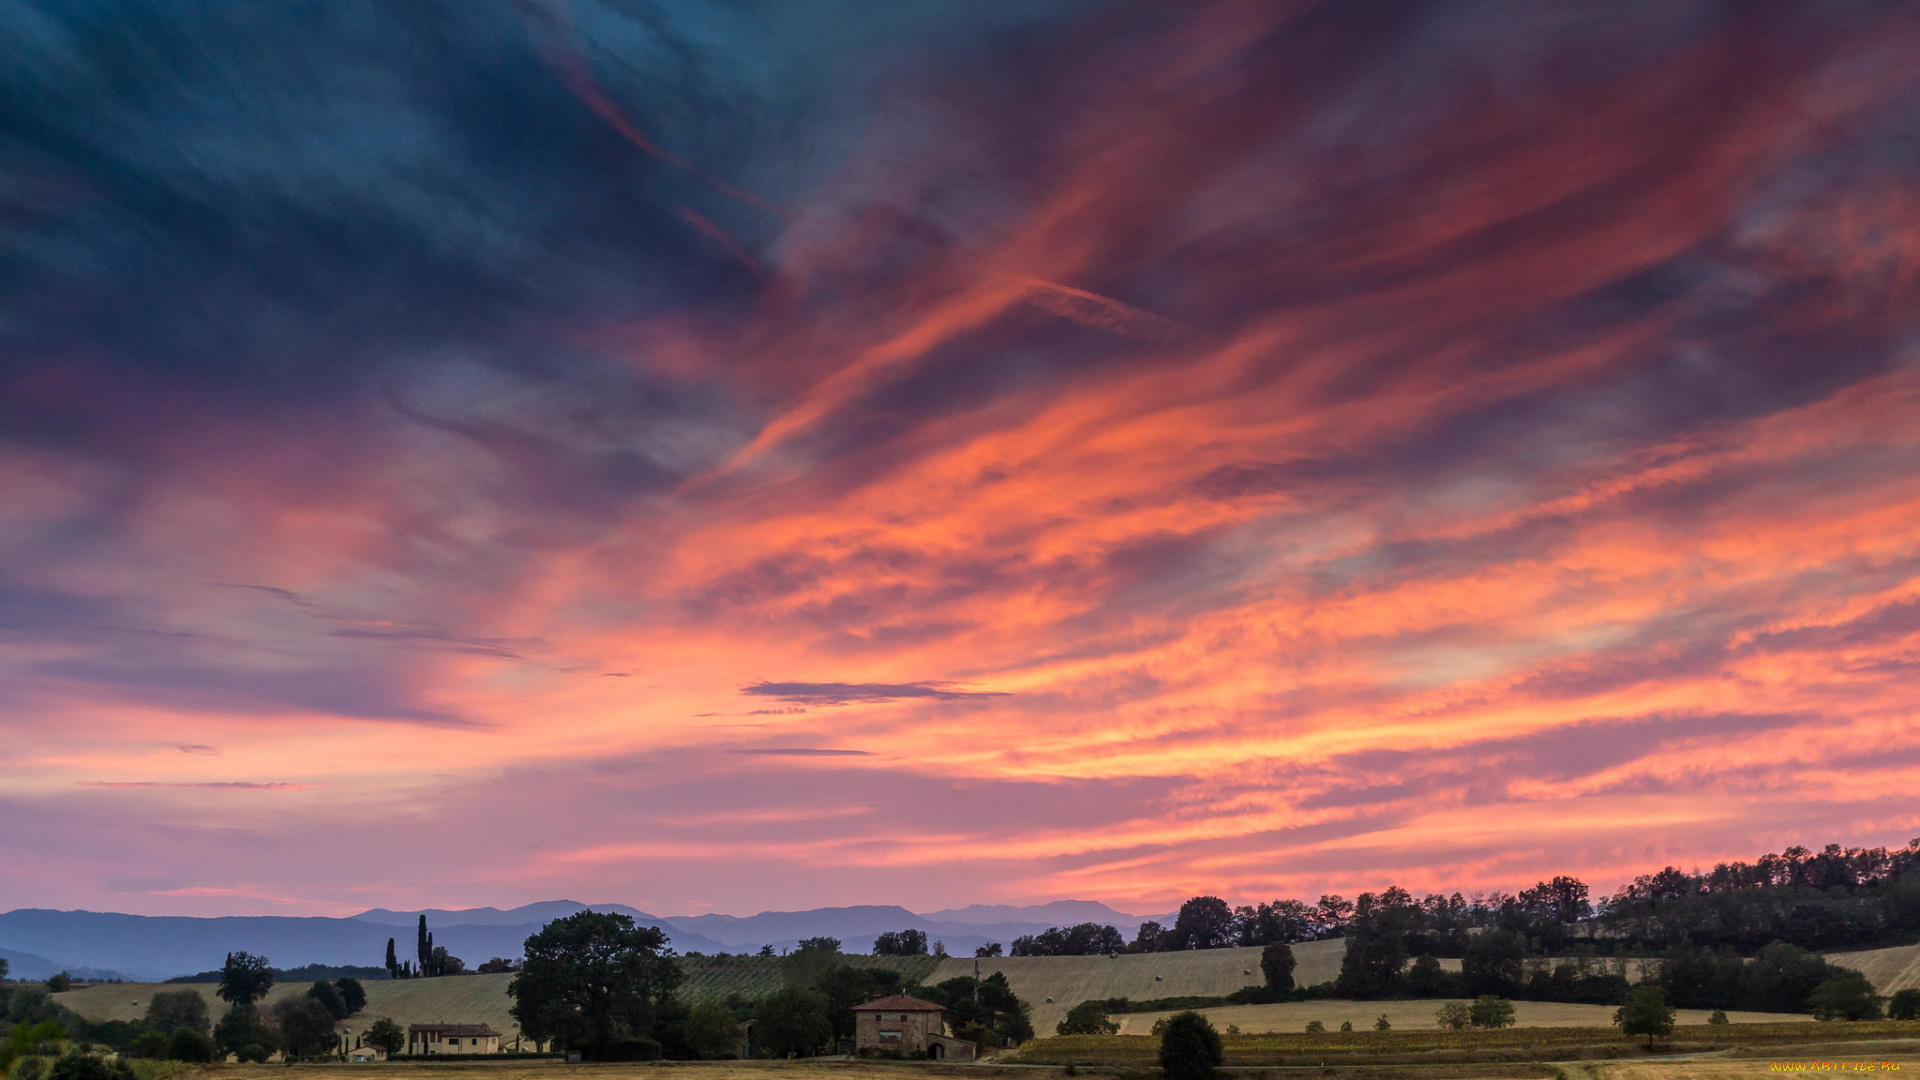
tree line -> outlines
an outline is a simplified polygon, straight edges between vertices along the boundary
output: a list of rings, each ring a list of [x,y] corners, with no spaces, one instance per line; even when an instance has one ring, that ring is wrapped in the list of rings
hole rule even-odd
[[[522,1034],[561,1051],[578,1051],[589,1061],[728,1058],[742,1055],[781,1057],[818,1053],[854,1037],[854,1005],[901,992],[942,1005],[956,1037],[992,1047],[1033,1037],[1029,1010],[998,973],[978,982],[966,976],[928,986],[911,983],[897,970],[844,964],[838,939],[810,938],[780,960],[784,986],[754,1001],[738,996],[689,1004],[680,994],[685,972],[660,928],[635,926],[630,916],[584,911],[553,921],[527,939],[524,960],[508,989]]]

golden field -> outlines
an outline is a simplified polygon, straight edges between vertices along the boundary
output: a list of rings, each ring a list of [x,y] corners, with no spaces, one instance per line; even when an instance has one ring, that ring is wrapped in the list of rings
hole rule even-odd
[[[1443,1000],[1377,1001],[1320,1000],[1200,1009],[1223,1033],[1231,1025],[1238,1026],[1243,1034],[1302,1032],[1309,1021],[1320,1020],[1329,1031],[1336,1031],[1343,1021],[1352,1023],[1356,1030],[1371,1031],[1378,1017],[1385,1014],[1394,1031],[1439,1030],[1435,1015]],[[1515,1026],[1523,1028],[1583,1027],[1611,1027],[1614,1006],[1515,1001]],[[1121,1025],[1120,1035],[1147,1035],[1157,1020],[1172,1015],[1171,1011],[1117,1015],[1110,1018]],[[1807,1016],[1790,1014],[1729,1012],[1729,1019],[1736,1023],[1764,1023],[1807,1020]],[[1710,1010],[1676,1010],[1676,1021],[1683,1025],[1706,1025]]]

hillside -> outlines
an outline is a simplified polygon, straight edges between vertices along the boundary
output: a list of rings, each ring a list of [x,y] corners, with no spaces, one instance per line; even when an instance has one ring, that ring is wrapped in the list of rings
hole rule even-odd
[[[1897,990],[1920,987],[1920,944],[1846,953],[1827,954],[1830,963],[1860,971],[1866,975],[1880,993],[1889,995]]]

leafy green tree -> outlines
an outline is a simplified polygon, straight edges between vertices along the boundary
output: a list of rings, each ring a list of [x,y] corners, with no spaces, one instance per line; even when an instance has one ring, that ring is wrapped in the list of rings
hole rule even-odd
[[[1296,967],[1296,960],[1289,945],[1282,942],[1274,942],[1265,946],[1261,954],[1260,965],[1268,989],[1277,994],[1290,993],[1294,987],[1293,973]]]
[[[245,952],[228,953],[222,969],[217,993],[219,997],[235,1006],[249,1006],[265,997],[274,983],[274,974],[266,957],[252,955]]]
[[[524,965],[507,986],[514,1001],[511,1011],[527,1038],[555,1041],[561,1049],[606,1056],[619,1044],[659,1037],[656,1029],[683,978],[682,968],[667,946],[667,937],[656,927],[640,928],[626,915],[583,911],[551,922],[526,940]]]
[[[1423,954],[1414,959],[1407,972],[1405,981],[1408,992],[1417,997],[1437,997],[1446,982],[1446,975],[1437,958],[1429,954]]]
[[[1339,1030],[1342,1032],[1350,1032],[1354,1030],[1353,1026],[1351,1021],[1343,1021]]]
[[[1474,1000],[1469,1008],[1470,1023],[1477,1028],[1498,1029],[1514,1025],[1515,1020],[1515,1011],[1511,1002],[1495,995],[1481,995]]]
[[[150,999],[145,1016],[145,1024],[150,1031],[163,1033],[186,1027],[205,1034],[211,1030],[211,1020],[205,997],[196,990],[156,991]]]
[[[778,1057],[810,1055],[830,1042],[833,1036],[832,1027],[827,1015],[827,1002],[825,996],[813,988],[789,985],[768,995],[754,1009],[754,1033],[757,1042]]]
[[[215,1048],[211,1039],[206,1035],[189,1027],[182,1026],[176,1029],[168,1042],[166,1056],[172,1060],[193,1063],[211,1063],[215,1056]]]
[[[1191,950],[1229,947],[1236,943],[1237,933],[1232,908],[1222,898],[1211,896],[1196,896],[1183,903],[1171,932],[1170,948],[1174,950]]]
[[[335,1018],[325,1006],[313,998],[305,997],[278,1003],[272,1011],[282,1047],[290,1056],[312,1057],[330,1054],[337,1048],[338,1040],[335,1031]]]
[[[406,1047],[407,1041],[406,1033],[395,1021],[387,1017],[380,1017],[373,1022],[362,1035],[362,1045],[380,1048],[390,1055],[397,1055]]]
[[[1074,1035],[1112,1035],[1118,1033],[1119,1025],[1110,1020],[1105,1003],[1099,1000],[1088,1000],[1075,1005],[1056,1026],[1056,1034],[1061,1036]]]
[[[1823,1021],[1837,1020],[1856,1021],[1882,1018],[1882,1000],[1864,974],[1852,970],[1822,983],[1808,996],[1809,1009],[1817,1019]]]
[[[1467,1003],[1459,1001],[1450,1001],[1442,1004],[1436,1012],[1436,1023],[1441,1029],[1462,1030],[1471,1024],[1471,1011]]]
[[[335,980],[333,985],[338,992],[346,1009],[346,1015],[351,1016],[360,1012],[366,1006],[367,996],[364,986],[358,979],[350,977],[342,977]]]
[[[248,1044],[236,1050],[234,1054],[238,1061],[243,1063],[258,1064],[264,1063],[273,1051],[266,1045],[258,1042]]]
[[[1325,1033],[1325,1028],[1324,1023],[1319,1020],[1312,1020],[1307,1023],[1304,1030],[1308,1033]]]
[[[1375,1031],[1390,1031],[1391,1025],[1385,1014],[1381,1014],[1376,1021],[1374,1028]]]
[[[236,1005],[230,1009],[214,1028],[213,1035],[217,1049],[221,1054],[238,1053],[247,1046],[258,1043],[268,1054],[279,1047],[278,1033],[252,1005]]]
[[[342,996],[332,983],[323,980],[314,982],[305,996],[319,1004],[334,1021],[345,1019],[349,1012]]]
[[[700,1060],[717,1060],[737,1057],[741,1042],[734,1013],[723,1002],[708,1000],[694,1005],[688,1016],[686,1038],[691,1050]]]
[[[978,958],[998,957],[1002,955],[1003,945],[999,941],[976,947],[974,956]]]
[[[9,1000],[8,1018],[14,1026],[25,1025],[29,1027],[51,1022],[65,1025],[72,1018],[72,1012],[52,999],[52,993],[44,985],[29,985],[14,988]]]
[[[835,1039],[850,1039],[855,1037],[856,1023],[853,1007],[866,1001],[900,992],[904,981],[899,972],[880,968],[857,968],[841,963],[835,963],[820,972],[811,984],[827,998],[830,1021]]]
[[[1004,973],[996,972],[977,983],[970,977],[960,977],[943,981],[936,986],[908,988],[908,992],[945,1007],[947,1021],[956,1037],[974,1042],[982,1047],[999,1046],[1010,1040],[1017,1043],[1034,1037],[1030,1006],[1013,992]]]
[[[781,959],[780,966],[786,981],[798,985],[813,985],[823,972],[841,963],[840,942],[837,938],[822,936],[803,940],[794,950]]]
[[[1167,951],[1171,948],[1172,935],[1156,921],[1149,920],[1141,923],[1136,932],[1136,939],[1127,947],[1129,953],[1147,953]]]
[[[1161,1038],[1159,1064],[1167,1080],[1213,1080],[1224,1061],[1224,1055],[1219,1034],[1205,1016],[1197,1012],[1186,1011],[1169,1018]]]
[[[1896,991],[1889,1001],[1887,1012],[1890,1019],[1908,1021],[1920,1019],[1920,989],[1907,988]]]
[[[1491,930],[1474,936],[1468,943],[1462,962],[1462,971],[1467,993],[1476,997],[1486,995],[1509,996],[1519,992],[1524,976],[1525,943],[1519,936],[1508,930]]]
[[[1819,954],[1776,940],[1759,950],[1751,964],[1744,965],[1750,1006],[1760,1011],[1797,1012],[1808,1010],[1810,996],[1819,985],[1840,973]]]
[[[136,1036],[128,1045],[126,1052],[129,1057],[148,1059],[161,1059],[168,1055],[169,1037],[158,1031],[146,1031]]]
[[[66,992],[72,988],[72,980],[69,972],[63,971],[45,980],[49,990],[54,993]]]
[[[1707,1021],[1708,1025],[1715,1026],[1725,1026],[1730,1024],[1729,1017],[1724,1009],[1717,1009],[1712,1012]]]
[[[1616,1010],[1612,1021],[1627,1035],[1645,1034],[1648,1038],[1648,1049],[1652,1048],[1655,1037],[1671,1034],[1675,1025],[1674,1010],[1668,1005],[1665,993],[1659,986],[1639,986],[1629,994],[1625,1003]]]
[[[924,931],[913,929],[906,929],[899,931],[882,933],[875,938],[872,955],[907,956],[927,955],[927,937]]]

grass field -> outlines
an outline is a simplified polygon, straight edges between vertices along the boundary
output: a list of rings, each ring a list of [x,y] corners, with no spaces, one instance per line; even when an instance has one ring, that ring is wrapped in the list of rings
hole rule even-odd
[[[1441,1000],[1373,1001],[1322,1000],[1202,1009],[1220,1031],[1236,1024],[1244,1034],[1302,1032],[1309,1021],[1320,1020],[1329,1031],[1337,1031],[1342,1021],[1351,1022],[1356,1030],[1371,1031],[1377,1018],[1385,1014],[1394,1031],[1438,1030],[1435,1015]],[[1516,1026],[1524,1028],[1576,1027],[1612,1027],[1613,1006],[1531,1002],[1514,1002]],[[1155,1022],[1171,1012],[1122,1014],[1111,1018],[1121,1025],[1121,1035],[1147,1035]],[[1728,1018],[1735,1023],[1768,1023],[1804,1021],[1804,1015],[1732,1012]],[[1684,1025],[1705,1025],[1710,1010],[1676,1010],[1677,1022]]]
[[[1228,1065],[1255,1066],[1301,1065],[1325,1061],[1401,1063],[1510,1056],[1538,1060],[1558,1060],[1640,1053],[1641,1042],[1606,1028],[1575,1027],[1450,1031],[1438,1030],[1338,1032],[1227,1036],[1222,1039]],[[1660,1041],[1664,1054],[1731,1048],[1777,1048],[1799,1044],[1874,1041],[1907,1047],[1907,1054],[1920,1049],[1920,1022],[1821,1023],[1813,1022],[1682,1026]],[[1157,1059],[1159,1039],[1148,1036],[1062,1036],[1026,1043],[1010,1060],[1035,1064],[1083,1063],[1116,1068],[1150,1068]]]

